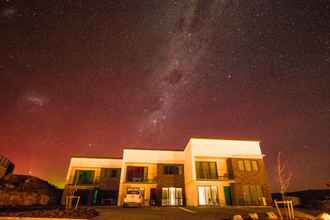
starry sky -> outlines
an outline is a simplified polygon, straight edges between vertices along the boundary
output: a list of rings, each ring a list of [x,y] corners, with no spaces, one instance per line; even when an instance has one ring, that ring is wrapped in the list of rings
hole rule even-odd
[[[290,190],[325,187],[325,181],[330,179],[330,15],[330,2],[325,0],[302,1],[298,0],[147,0],[100,0],[96,1],[68,0],[0,0],[0,153],[5,155],[16,164],[16,173],[30,174],[46,179],[59,186],[63,184],[70,155],[121,156],[122,149],[129,146],[176,149],[183,149],[190,137],[260,140],[266,163],[269,180],[275,192],[278,188],[274,176],[276,156],[280,151],[294,175]]]

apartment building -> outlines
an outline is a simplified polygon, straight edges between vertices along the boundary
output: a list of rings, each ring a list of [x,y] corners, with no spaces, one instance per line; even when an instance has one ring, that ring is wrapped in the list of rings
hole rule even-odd
[[[67,174],[64,191],[62,199],[63,204],[66,196],[71,195],[80,196],[80,205],[110,205],[117,204],[118,192],[120,181],[121,170],[122,164],[122,159],[115,158],[93,157],[71,157],[70,163]]]
[[[68,171],[64,196],[73,187],[77,190],[75,194],[82,197],[83,204],[113,204],[122,205],[127,192],[132,191],[140,191],[144,197],[145,206],[153,205],[160,206],[217,206],[240,205],[264,205],[271,201],[270,190],[267,182],[262,153],[258,141],[249,141],[191,138],[183,150],[158,150],[129,148],[123,150],[123,157],[119,159],[107,158],[92,158],[72,157]]]

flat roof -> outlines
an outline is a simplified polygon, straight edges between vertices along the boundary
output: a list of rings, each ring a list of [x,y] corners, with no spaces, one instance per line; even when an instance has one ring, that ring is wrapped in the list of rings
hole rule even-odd
[[[189,141],[192,140],[201,140],[216,141],[230,141],[245,142],[256,142],[260,143],[261,141],[262,140],[252,139],[245,138],[237,139],[225,139],[221,138],[223,139],[211,138],[197,137],[193,137],[189,139]]]
[[[151,151],[149,150],[154,151],[174,151],[179,152],[184,150],[182,149],[177,149],[165,148],[161,148],[145,147],[129,147],[127,148],[122,149],[125,150],[147,150]]]
[[[119,157],[113,156],[108,156],[110,157],[104,156],[89,156],[91,155],[84,156],[81,155],[77,156],[71,156],[71,158],[83,158],[98,159],[114,159],[121,160],[124,158],[121,156],[117,156]]]
[[[222,141],[227,142],[253,142],[258,143],[262,142],[260,140],[242,139],[221,139],[213,138],[195,137],[191,137],[186,145],[186,146],[178,148],[178,147],[169,148],[165,148],[161,147],[160,148],[153,146],[145,146],[141,147],[137,146],[129,146],[123,149],[123,151],[127,150],[156,151],[167,151],[180,152],[184,152],[184,151],[186,147],[189,142],[193,142],[194,140],[199,141],[213,141],[217,142]],[[101,159],[113,159],[122,160],[124,156],[103,156],[85,155],[87,156],[79,155],[73,155],[75,156],[71,156],[71,158],[82,158]]]

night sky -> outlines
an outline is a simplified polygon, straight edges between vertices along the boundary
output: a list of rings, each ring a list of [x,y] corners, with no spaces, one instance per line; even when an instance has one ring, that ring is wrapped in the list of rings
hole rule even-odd
[[[115,0],[82,1],[78,0],[0,0],[0,152],[16,163],[16,172],[38,176],[59,185],[63,183],[70,156],[77,155],[120,156],[124,147],[131,146],[177,149],[183,149],[190,137],[260,140],[265,157],[269,179],[275,192],[277,188],[274,173],[276,155],[280,150],[294,173],[294,180],[289,190],[325,187],[326,180],[330,180],[330,2],[326,0],[232,0]]]

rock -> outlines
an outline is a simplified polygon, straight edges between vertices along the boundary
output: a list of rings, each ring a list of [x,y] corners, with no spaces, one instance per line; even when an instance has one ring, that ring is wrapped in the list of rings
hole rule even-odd
[[[5,207],[27,206],[44,205],[55,205],[59,204],[60,195],[60,191],[54,186],[45,181],[35,177],[22,175],[11,175],[0,180],[0,206]]]

